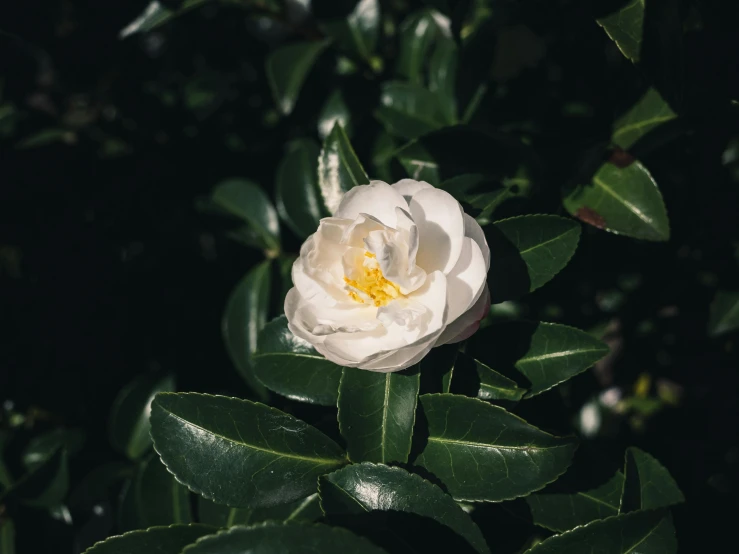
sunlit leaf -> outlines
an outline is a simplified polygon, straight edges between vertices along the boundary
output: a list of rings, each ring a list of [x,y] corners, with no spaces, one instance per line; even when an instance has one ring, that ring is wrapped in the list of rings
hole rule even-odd
[[[638,62],[640,59],[643,36],[645,5],[645,0],[631,0],[614,13],[597,20],[598,24],[605,30],[609,37],[613,40],[624,55],[633,62]]]
[[[622,148],[627,149],[649,132],[663,123],[676,118],[677,116],[655,88],[649,88],[643,97],[625,114],[615,122],[612,138],[613,142]]]

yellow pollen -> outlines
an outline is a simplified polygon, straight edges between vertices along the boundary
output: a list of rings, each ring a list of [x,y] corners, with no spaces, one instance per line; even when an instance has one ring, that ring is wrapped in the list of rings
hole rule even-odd
[[[357,291],[361,292],[368,296],[376,307],[384,306],[392,300],[401,296],[399,286],[383,277],[380,267],[369,267],[363,264],[361,277],[357,281],[344,276],[345,283],[355,290],[349,290],[348,295],[354,300],[360,303],[365,303],[365,300],[359,295]],[[375,254],[369,252],[365,252],[365,257],[375,259]]]

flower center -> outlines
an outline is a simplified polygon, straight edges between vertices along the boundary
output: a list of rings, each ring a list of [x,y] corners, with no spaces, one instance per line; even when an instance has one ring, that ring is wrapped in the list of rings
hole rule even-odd
[[[358,275],[358,279],[351,279],[344,275],[344,280],[348,287],[348,295],[354,300],[359,303],[372,303],[377,307],[385,306],[386,304],[402,295],[398,286],[384,277],[374,254],[370,252],[365,252],[364,256],[368,259],[363,263]]]

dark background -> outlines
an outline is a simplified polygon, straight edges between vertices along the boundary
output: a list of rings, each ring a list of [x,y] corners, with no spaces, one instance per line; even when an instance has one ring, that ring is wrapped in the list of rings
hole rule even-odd
[[[246,176],[270,192],[285,143],[294,137],[316,137],[316,114],[334,86],[342,86],[353,109],[353,144],[371,174],[371,144],[380,127],[370,114],[377,101],[378,80],[333,75],[333,60],[322,58],[307,80],[293,115],[279,119],[264,76],[264,55],[297,32],[287,25],[266,32],[239,7],[204,6],[153,32],[120,40],[117,34],[145,8],[145,0],[120,2],[50,1],[4,2],[0,10],[0,105],[12,105],[13,114],[0,120],[0,394],[6,410],[28,415],[28,422],[5,450],[10,468],[18,470],[17,453],[37,433],[60,426],[84,428],[86,445],[71,463],[73,485],[99,464],[119,457],[107,443],[107,417],[118,390],[140,373],[172,372],[180,390],[250,395],[224,350],[219,323],[228,294],[247,270],[264,256],[227,238],[220,222],[195,207],[223,177]],[[687,497],[687,504],[673,510],[682,552],[698,552],[731,530],[737,513],[737,335],[707,338],[708,307],[717,289],[739,289],[739,162],[721,161],[732,139],[739,139],[739,100],[737,10],[730,1],[654,1],[644,63],[639,69],[623,58],[593,18],[619,2],[539,1],[491,2],[501,15],[491,30],[488,78],[497,94],[489,94],[473,124],[493,130],[530,122],[537,128],[535,146],[541,169],[532,198],[504,206],[496,218],[519,213],[565,213],[559,200],[562,186],[579,182],[607,143],[612,122],[641,96],[649,83],[656,86],[680,117],[635,152],[659,183],[670,217],[672,235],[669,243],[649,243],[609,234],[586,225],[574,260],[553,282],[518,303],[522,315],[587,328],[611,323],[608,338],[619,350],[600,373],[588,372],[523,414],[533,422],[567,431],[583,403],[608,385],[618,386],[628,397],[641,374],[650,375],[649,397],[659,399],[659,386],[667,387],[679,399],[650,415],[636,410],[615,418],[612,428],[583,445],[619,465],[624,447],[636,444],[653,454],[671,471]],[[91,514],[77,514],[70,526],[37,509],[15,515],[19,552],[39,552],[52,543],[63,553],[86,541]],[[399,20],[422,2],[386,2],[387,16]],[[25,140],[54,129],[45,145],[22,147]],[[283,227],[285,250],[296,252],[301,242]],[[392,36],[382,41],[382,54],[391,61],[397,47]],[[572,116],[565,106],[585,106],[585,116]],[[676,40],[669,29],[676,24],[689,30]],[[90,536],[114,532],[103,523]],[[499,39],[513,28],[511,43]]]

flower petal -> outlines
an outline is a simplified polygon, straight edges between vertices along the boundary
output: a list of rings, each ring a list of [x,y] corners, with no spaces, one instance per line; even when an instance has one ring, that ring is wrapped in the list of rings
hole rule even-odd
[[[477,243],[469,237],[465,237],[462,252],[457,263],[447,277],[447,290],[448,322],[451,323],[468,310],[479,297],[486,283],[487,269],[482,253]]]
[[[490,250],[484,233],[481,227],[474,218],[465,213],[464,218],[465,236],[473,239],[479,247],[482,253],[485,262],[486,272],[489,271],[490,263]]]
[[[434,188],[432,185],[424,181],[418,181],[411,179],[402,179],[391,186],[403,196],[408,203],[414,195],[422,190],[430,188]]]
[[[416,263],[428,273],[439,270],[447,275],[457,262],[462,249],[465,229],[463,217],[464,213],[458,201],[445,191],[438,189],[433,188],[421,190],[413,196],[410,202],[410,211],[414,221],[418,227],[420,240]]]
[[[472,307],[444,329],[434,346],[459,342],[468,338],[478,330],[481,322],[490,310],[490,294],[487,285],[483,292]]]
[[[334,216],[354,220],[360,213],[369,214],[384,224],[390,227],[396,227],[396,217],[395,208],[400,207],[406,210],[408,205],[402,195],[389,185],[381,181],[371,181],[369,185],[362,185],[354,187],[345,194]]]

